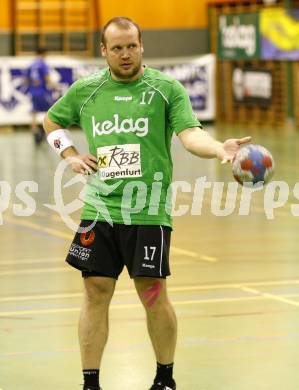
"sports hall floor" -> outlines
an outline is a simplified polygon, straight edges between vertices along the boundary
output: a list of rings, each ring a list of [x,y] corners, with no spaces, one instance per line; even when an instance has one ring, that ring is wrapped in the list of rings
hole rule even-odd
[[[251,134],[254,142],[265,146],[272,151],[276,161],[276,170],[274,180],[287,182],[273,201],[286,203],[273,211],[274,219],[268,219],[264,210],[264,192],[254,193],[249,216],[238,215],[240,192],[234,213],[228,216],[215,216],[211,206],[212,190],[206,189],[201,215],[184,215],[175,219],[171,255],[172,276],[169,280],[169,290],[179,321],[179,335],[176,359],[175,374],[179,390],[297,390],[299,386],[299,256],[298,217],[291,214],[299,211],[291,205],[299,203],[293,192],[298,179],[299,153],[299,132],[293,129],[243,129],[224,127],[208,127],[209,131],[220,139]],[[65,264],[64,259],[73,234],[61,220],[57,212],[44,206],[47,202],[53,204],[53,176],[58,160],[45,144],[36,149],[28,132],[0,134],[0,180],[9,182],[12,191],[9,209],[3,213],[3,224],[0,228],[1,249],[0,256],[0,390],[80,390],[82,381],[77,340],[77,320],[82,296],[80,275]],[[118,284],[111,308],[110,336],[101,371],[103,390],[146,390],[150,387],[155,369],[155,362],[146,331],[143,310],[135,294],[132,283],[124,270]],[[229,165],[223,166],[212,160],[200,160],[186,153],[175,138],[173,147],[175,179],[187,181],[193,186],[196,178],[206,175],[208,181],[233,181]],[[17,183],[33,179],[38,185],[38,192],[30,193],[37,205],[35,213],[29,217],[15,215],[26,205],[14,195]],[[65,204],[76,200],[81,183],[71,184],[62,190]],[[191,205],[193,194],[181,192],[176,205]],[[84,151],[83,133],[75,132],[74,137]],[[72,177],[69,171],[65,173],[64,184]],[[4,207],[3,188],[2,184],[0,207]],[[78,222],[78,212],[73,213]]]

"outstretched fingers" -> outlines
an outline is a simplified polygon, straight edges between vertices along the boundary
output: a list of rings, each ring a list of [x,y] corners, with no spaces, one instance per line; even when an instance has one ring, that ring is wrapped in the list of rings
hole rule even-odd
[[[251,136],[247,136],[236,140],[237,144],[239,145],[247,143],[251,141],[252,137]]]

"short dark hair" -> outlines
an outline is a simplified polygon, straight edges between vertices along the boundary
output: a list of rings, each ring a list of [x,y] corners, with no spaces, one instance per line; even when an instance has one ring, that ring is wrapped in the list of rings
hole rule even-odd
[[[42,47],[38,47],[36,50],[36,54],[38,55],[42,55],[47,53],[47,49],[46,48],[41,46]]]
[[[141,30],[138,24],[131,19],[126,17],[121,16],[117,16],[109,20],[104,26],[101,35],[101,43],[105,46],[106,44],[105,33],[108,27],[112,24],[114,24],[123,29],[127,30],[131,28],[133,26],[137,29],[138,33],[138,38],[141,43]]]

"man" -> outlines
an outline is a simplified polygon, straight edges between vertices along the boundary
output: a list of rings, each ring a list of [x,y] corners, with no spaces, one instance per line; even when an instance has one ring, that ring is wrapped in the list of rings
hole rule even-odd
[[[206,158],[217,158],[222,162],[231,161],[241,144],[249,141],[250,137],[228,140],[223,143],[216,141],[200,128],[200,124],[193,114],[189,98],[180,83],[156,70],[144,67],[142,63],[143,46],[139,26],[128,18],[118,17],[109,21],[103,29],[101,51],[109,66],[99,74],[75,82],[68,91],[49,111],[44,124],[50,145],[64,158],[70,160],[73,170],[78,173],[92,174],[93,182],[99,183],[100,190],[96,191],[94,184],[89,187],[89,195],[100,199],[101,209],[87,198],[82,215],[81,228],[89,225],[89,231],[77,231],[67,258],[68,263],[81,270],[84,280],[85,297],[79,322],[79,338],[84,379],[84,390],[99,390],[99,368],[108,333],[108,310],[118,276],[126,264],[146,313],[148,330],[157,361],[157,370],[151,390],[176,390],[176,384],[173,378],[173,365],[177,334],[176,317],[167,295],[166,278],[170,274],[168,258],[171,229],[171,218],[167,209],[168,190],[172,175],[172,163],[170,153],[171,136],[175,132],[187,150],[198,156]],[[90,154],[80,155],[65,129],[72,123],[79,125],[85,132],[89,146]],[[133,211],[129,223],[125,217],[130,206]],[[144,206],[138,210],[131,206],[141,202]],[[90,229],[90,224],[97,219],[97,224]]]
[[[38,124],[38,113],[46,112],[49,109],[53,102],[52,97],[52,93],[50,85],[49,73],[50,71],[48,66],[45,60],[47,53],[46,49],[43,47],[39,47],[36,52],[37,56],[35,60],[31,63],[29,67],[26,71],[26,78],[25,82],[27,89],[28,94],[30,95],[32,104],[32,113],[31,130],[34,137],[34,140],[37,145],[41,143],[44,137],[44,131],[42,126]]]

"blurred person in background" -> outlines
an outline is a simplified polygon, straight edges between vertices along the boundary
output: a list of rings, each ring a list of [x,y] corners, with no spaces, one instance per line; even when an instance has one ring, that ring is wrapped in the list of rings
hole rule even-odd
[[[39,145],[45,137],[43,126],[39,122],[38,114],[47,112],[47,111],[53,103],[52,93],[53,89],[50,78],[50,68],[46,62],[47,50],[43,47],[39,47],[36,52],[36,57],[26,70],[25,75],[25,80],[26,92],[30,95],[32,106],[32,112],[31,129],[34,139],[36,145]]]

